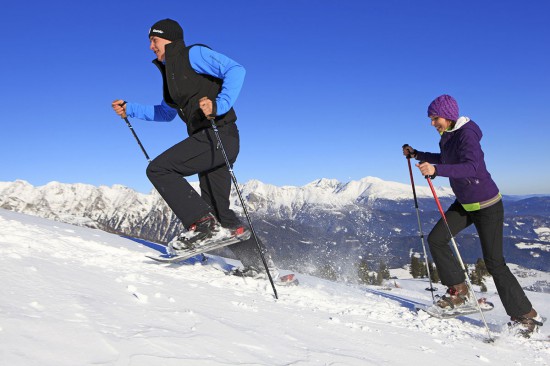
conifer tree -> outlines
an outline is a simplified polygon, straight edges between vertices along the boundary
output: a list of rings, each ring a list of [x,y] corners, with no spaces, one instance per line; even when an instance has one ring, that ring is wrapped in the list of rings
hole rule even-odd
[[[333,266],[329,263],[328,263],[321,267],[318,271],[318,275],[319,277],[333,281],[337,281],[338,277],[338,275],[336,271]]]
[[[489,276],[490,276],[484,261],[482,258],[478,258],[478,259],[475,265],[475,268],[482,277]]]
[[[484,293],[486,293],[488,290],[486,285],[482,280],[480,287],[480,291]]]
[[[382,279],[386,279],[386,280],[390,278],[390,272],[387,265],[384,261],[381,261],[379,265],[379,269],[378,273],[380,273],[382,278]]]
[[[421,274],[420,272],[422,270],[420,269],[421,265],[418,258],[415,254],[412,254],[411,257],[411,261],[410,272],[413,278],[419,278]]]
[[[481,285],[482,279],[482,277],[481,277],[476,269],[474,269],[470,274],[470,280],[472,284],[477,285]]]
[[[390,278],[390,274],[386,264],[384,261],[380,261],[379,268],[376,277],[376,285],[382,285],[383,281]]]
[[[483,260],[484,259],[479,258],[478,259],[475,265],[474,269],[471,274],[471,282],[476,285],[480,286],[480,291],[485,292],[487,292],[487,288],[483,280],[484,276],[488,276],[490,275]]]
[[[422,278],[427,277],[427,268],[425,264],[425,261],[421,261],[419,258],[419,277]]]
[[[431,279],[433,283],[438,283],[440,280],[439,275],[437,269],[433,263],[431,262],[429,262],[430,267],[430,271]]]
[[[366,260],[365,259],[361,259],[358,266],[358,280],[360,284],[368,284],[370,283],[369,270],[368,264]]]

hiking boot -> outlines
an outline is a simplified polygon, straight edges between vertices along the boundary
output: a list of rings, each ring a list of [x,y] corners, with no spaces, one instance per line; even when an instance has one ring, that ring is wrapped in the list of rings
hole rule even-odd
[[[229,273],[230,275],[234,275],[256,279],[268,279],[265,269],[260,269],[254,266],[245,266],[243,267],[233,268]],[[279,278],[279,270],[276,268],[271,268],[270,266],[269,270],[271,276],[274,281]]]
[[[195,250],[210,243],[221,242],[231,239],[238,239],[238,241],[243,241],[249,239],[251,235],[251,231],[243,225],[239,225],[229,228],[223,228],[213,214],[210,213],[188,227],[188,231],[185,233],[180,235],[169,243],[169,252],[175,255],[178,251],[187,250]]]
[[[230,275],[235,275],[243,277],[247,277],[257,279],[267,279],[267,274],[265,269],[260,269],[254,266],[246,266],[242,268],[235,268],[230,271]],[[278,278],[279,274],[278,269],[274,268],[269,268],[271,276],[274,280]]]
[[[443,309],[447,308],[452,309],[463,305],[469,302],[469,291],[468,287],[466,283],[462,283],[449,287],[445,295],[444,295],[437,301],[436,305]]]
[[[266,274],[265,271],[260,270],[254,266],[246,266],[242,268],[238,267],[233,268],[229,273],[231,275],[235,275],[243,277],[247,277],[256,279],[257,278],[266,278]]]
[[[533,333],[537,331],[539,327],[543,325],[543,319],[537,313],[533,308],[530,312],[521,316],[517,317],[512,316],[511,319],[512,322],[508,323],[509,327],[517,329],[517,334],[529,339]]]
[[[265,270],[261,270],[253,266],[247,266],[243,268],[234,268],[227,274],[234,275],[256,279],[268,280],[267,274]],[[295,275],[291,273],[283,276],[280,276],[279,270],[275,267],[270,267],[269,270],[273,281],[275,285],[280,286],[291,286],[298,285],[298,280]]]
[[[234,237],[238,238],[243,241],[249,239],[251,235],[251,231],[245,226],[241,224],[239,224],[239,225],[231,227],[226,228],[229,232],[232,237]]]
[[[212,213],[209,213],[198,220],[187,228],[187,232],[178,236],[176,240],[173,240],[170,244],[171,247],[176,250],[187,250],[196,248],[206,241],[211,238],[222,229],[221,225]]]

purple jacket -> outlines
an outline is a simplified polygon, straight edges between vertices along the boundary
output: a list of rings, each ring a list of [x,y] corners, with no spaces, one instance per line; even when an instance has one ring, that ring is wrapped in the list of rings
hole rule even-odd
[[[452,130],[446,131],[442,134],[439,144],[441,153],[417,152],[416,159],[436,165],[437,175],[449,178],[450,184],[457,199],[462,205],[483,202],[493,198],[499,194],[499,190],[487,169],[484,160],[484,154],[481,148],[480,141],[482,137],[482,132],[477,124],[466,117],[460,117]]]

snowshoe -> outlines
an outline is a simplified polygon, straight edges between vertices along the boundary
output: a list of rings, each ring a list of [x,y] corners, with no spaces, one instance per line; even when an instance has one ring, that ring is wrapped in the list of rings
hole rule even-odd
[[[268,279],[267,275],[265,270],[261,270],[253,266],[247,266],[243,268],[234,267],[231,271],[227,272],[228,275],[234,275],[238,276],[251,278],[256,279]],[[282,286],[298,285],[298,280],[294,274],[288,274],[283,276],[279,276],[279,271],[275,268],[270,268],[270,273],[275,285]]]
[[[220,224],[213,214],[209,213],[188,227],[186,232],[178,236],[169,243],[169,247],[172,251],[185,250],[190,250],[202,244],[212,237],[222,229]]]
[[[511,317],[511,321],[507,324],[511,333],[525,338],[530,338],[534,333],[538,332],[539,327],[543,326],[544,319],[539,315],[535,311],[535,316],[529,316],[530,314],[518,317]]]
[[[421,310],[426,312],[431,316],[441,319],[445,319],[477,313],[479,312],[478,306],[474,303],[470,302],[464,303],[460,306],[456,306],[456,304],[454,308],[449,307],[443,308],[438,305],[438,300],[430,306],[418,306],[416,310]],[[479,298],[478,301],[479,308],[483,311],[489,311],[494,308],[494,304],[490,302],[485,298]]]

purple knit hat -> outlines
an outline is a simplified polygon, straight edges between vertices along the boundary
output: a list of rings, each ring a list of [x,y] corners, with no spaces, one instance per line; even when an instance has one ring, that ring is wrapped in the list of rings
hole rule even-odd
[[[457,121],[459,117],[459,110],[458,105],[456,101],[452,96],[448,95],[441,95],[431,102],[428,108],[428,117],[436,116],[444,118],[450,120]]]

